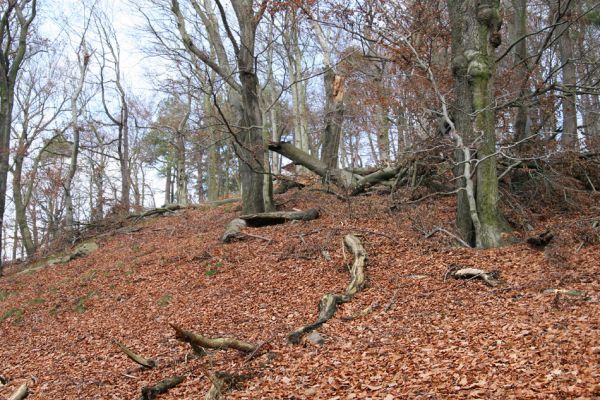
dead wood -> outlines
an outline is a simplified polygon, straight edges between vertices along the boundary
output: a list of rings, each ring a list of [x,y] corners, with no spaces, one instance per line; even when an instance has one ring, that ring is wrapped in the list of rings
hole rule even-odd
[[[310,209],[305,211],[283,211],[271,212],[243,215],[231,221],[227,226],[221,240],[224,243],[229,243],[235,240],[246,237],[252,237],[271,242],[271,239],[255,235],[241,233],[241,229],[247,227],[256,227],[280,224],[287,221],[298,220],[307,221],[315,219],[319,217],[319,211],[316,209]]]
[[[113,342],[119,347],[121,351],[125,353],[129,359],[146,368],[150,369],[156,367],[156,362],[151,359],[147,359],[135,353],[118,341]]]
[[[287,142],[271,142],[269,145],[269,150],[276,152],[291,160],[294,164],[303,166],[319,176],[326,182],[330,182],[344,191],[348,191],[352,195],[356,195],[362,193],[368,188],[376,184],[392,181],[391,186],[408,173],[409,169],[402,164],[375,169],[330,169],[326,162],[322,161]]]
[[[225,350],[231,348],[248,353],[252,353],[256,349],[256,345],[232,338],[209,338],[192,332],[186,331],[173,324],[169,325],[175,330],[177,339],[187,343],[193,344],[200,347],[205,348]]]
[[[221,241],[224,243],[229,243],[235,240],[243,237],[241,229],[247,226],[246,221],[239,218],[235,218],[228,224],[222,237]]]
[[[341,318],[342,320],[347,321],[351,321],[357,319],[362,318],[370,314],[379,307],[379,305],[376,301],[367,307],[349,316],[345,316]]]
[[[473,246],[471,246],[457,235],[445,229],[440,227],[437,227],[430,232],[423,236],[427,239],[435,235],[436,233],[441,232],[446,234],[450,236],[459,242],[462,246],[467,248],[471,248]]]
[[[141,391],[142,393],[140,400],[153,400],[159,395],[164,393],[178,385],[184,381],[184,377],[180,376],[176,376],[171,378],[166,379],[153,386],[144,387]]]
[[[552,232],[548,230],[548,231],[542,233],[537,236],[528,238],[527,241],[528,244],[535,248],[542,249],[548,245],[552,240],[554,236]]]
[[[345,303],[351,300],[353,296],[363,288],[366,282],[366,276],[365,269],[367,258],[366,252],[359,239],[353,235],[346,235],[344,238],[344,243],[352,252],[354,256],[354,261],[352,267],[350,268],[351,280],[344,294],[327,294],[323,296],[319,303],[317,320],[313,323],[299,328],[288,335],[288,341],[293,344],[298,344],[304,335],[318,328],[333,317],[337,309],[338,305]]]
[[[29,394],[29,388],[27,383],[24,383],[16,390],[12,393],[8,399],[9,400],[21,400],[26,398]]]
[[[235,375],[224,372],[209,373],[208,376],[212,383],[211,387],[205,396],[205,400],[216,400],[221,399],[224,392],[232,388],[237,387],[240,382],[251,377],[247,375]]]
[[[289,190],[293,188],[297,188],[301,189],[305,187],[305,185],[290,178],[290,177],[280,175],[275,178],[280,183],[273,189],[273,193],[278,195],[286,193]]]
[[[499,271],[492,271],[488,272],[483,270],[467,267],[451,266],[447,274],[448,275],[455,279],[462,279],[469,280],[476,279],[484,281],[488,286],[494,287],[499,285],[500,281],[499,277],[500,273]]]
[[[311,209],[304,211],[280,211],[243,215],[238,218],[244,220],[249,227],[256,227],[265,226],[284,223],[284,222],[296,220],[307,221],[313,220],[319,218],[319,211],[316,209]]]

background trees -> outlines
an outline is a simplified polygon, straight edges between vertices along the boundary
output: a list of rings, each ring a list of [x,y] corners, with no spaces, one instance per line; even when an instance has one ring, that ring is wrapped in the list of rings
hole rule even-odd
[[[600,183],[596,167],[600,133],[598,5],[594,1],[510,0],[428,2],[417,0],[339,2],[335,0],[302,2],[196,0],[148,1],[111,5],[103,1],[81,1],[73,12],[61,14],[59,1],[40,11],[35,0],[2,2],[0,70],[0,134],[4,149],[0,155],[0,217],[8,210],[2,249],[13,250],[9,256],[46,250],[53,241],[66,233],[74,241],[80,229],[105,217],[165,202],[183,204],[241,194],[244,212],[259,212],[273,208],[272,182],[280,173],[320,174],[325,182],[357,194],[375,184],[385,185],[399,203],[449,192],[457,197],[456,229],[465,240],[477,247],[498,246],[508,221],[503,216],[507,198],[557,192],[565,199],[579,190],[597,190]],[[291,160],[304,167],[286,166]],[[397,189],[408,186],[408,194]]]

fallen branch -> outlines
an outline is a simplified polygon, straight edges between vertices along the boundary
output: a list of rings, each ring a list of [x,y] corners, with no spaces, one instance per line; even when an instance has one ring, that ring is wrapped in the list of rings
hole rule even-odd
[[[250,376],[244,375],[233,375],[228,373],[222,372],[215,373],[211,373],[207,375],[212,383],[211,387],[205,396],[205,400],[217,400],[222,398],[223,392],[231,388],[235,388],[242,381],[246,379],[250,378]]]
[[[149,369],[154,368],[156,365],[155,361],[151,359],[147,359],[133,352],[123,344],[117,341],[113,342],[119,347],[121,351],[125,353],[129,359],[142,366]]]
[[[427,239],[435,235],[436,233],[441,232],[446,234],[450,236],[456,240],[463,246],[467,248],[471,248],[473,246],[471,246],[457,235],[441,227],[437,227],[424,236],[426,240]]]
[[[181,341],[205,348],[225,350],[230,348],[238,350],[243,352],[250,353],[256,349],[256,345],[232,338],[209,338],[192,332],[186,331],[174,324],[169,325],[175,330],[177,339]]]
[[[155,399],[159,395],[165,393],[169,390],[178,385],[184,381],[184,377],[180,376],[176,376],[171,378],[166,379],[153,386],[144,387],[141,391],[142,393],[140,400],[151,400]]]
[[[500,273],[499,271],[491,271],[489,272],[478,269],[468,267],[464,268],[456,266],[450,267],[450,271],[446,274],[455,279],[463,279],[467,280],[478,279],[483,281],[489,286],[494,287],[499,285],[500,283],[499,277]]]
[[[339,305],[350,301],[355,294],[363,288],[366,282],[366,278],[365,269],[367,258],[366,252],[357,237],[353,235],[346,235],[344,238],[344,243],[352,252],[354,256],[354,262],[350,270],[351,280],[344,294],[327,294],[322,297],[318,307],[319,311],[317,319],[314,323],[300,327],[288,335],[288,341],[293,344],[298,344],[304,335],[318,328],[333,317]]]
[[[17,390],[12,393],[8,400],[21,400],[26,398],[29,394],[29,388],[27,383],[23,383]]]

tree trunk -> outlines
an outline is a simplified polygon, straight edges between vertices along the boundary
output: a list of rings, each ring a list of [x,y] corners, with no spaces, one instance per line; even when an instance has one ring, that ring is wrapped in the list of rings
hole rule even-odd
[[[574,42],[571,36],[573,33],[573,29],[569,27],[571,22],[573,5],[576,1],[558,2],[561,7],[557,11],[564,15],[562,19],[565,25],[558,30],[559,40],[559,47],[560,61],[562,66],[562,108],[563,126],[561,138],[562,145],[565,150],[578,150],[577,121],[576,98],[576,69],[574,61]]]
[[[325,114],[326,124],[325,129],[323,134],[321,160],[326,163],[329,169],[334,169],[338,168],[339,150],[344,112],[343,99],[344,95],[343,78],[335,73],[332,69],[327,69],[323,75],[326,99]]]
[[[15,207],[15,218],[21,234],[22,242],[28,257],[32,257],[35,253],[35,247],[27,221],[26,213],[27,205],[23,199],[21,179],[22,179],[22,171],[24,158],[24,154],[19,154],[20,148],[15,157],[13,179],[13,199]]]
[[[531,119],[529,113],[529,108],[525,99],[529,93],[529,73],[527,54],[527,41],[526,37],[527,31],[527,0],[512,0],[512,4],[514,9],[513,36],[513,42],[518,41],[514,49],[514,63],[515,75],[520,88],[518,93],[519,99],[517,114],[515,118],[515,140],[520,142],[531,135]],[[518,147],[523,151],[527,149],[527,143],[521,143]]]
[[[497,208],[498,190],[496,167],[496,157],[495,112],[490,105],[494,104],[494,50],[500,43],[500,30],[499,0],[448,0],[452,33],[452,67],[455,80],[455,103],[453,110],[457,134],[461,137],[461,157],[457,158],[459,182],[458,202],[457,225],[464,239],[469,240],[472,225],[475,229],[475,240],[477,247],[485,248],[499,246],[502,221]],[[470,154],[469,149],[473,144],[475,136],[479,136],[476,163],[477,186],[472,181],[469,162]],[[466,220],[468,215],[471,221]]]
[[[187,187],[188,181],[186,171],[186,162],[185,139],[184,135],[180,132],[177,132],[176,135],[177,164],[176,168],[177,174],[177,203],[181,205],[187,205],[188,201],[188,192]]]
[[[264,182],[263,176],[265,172],[264,163],[264,147],[262,133],[262,114],[258,94],[260,89],[255,67],[255,59],[254,55],[256,28],[252,7],[252,1],[244,0],[239,2],[233,2],[240,28],[240,44],[237,55],[237,61],[241,86],[241,98],[242,108],[240,126],[241,130],[236,141],[236,151],[240,161],[239,165],[242,197],[242,209],[244,214],[259,213],[265,211],[265,200],[263,188]],[[270,199],[266,199],[268,204]]]

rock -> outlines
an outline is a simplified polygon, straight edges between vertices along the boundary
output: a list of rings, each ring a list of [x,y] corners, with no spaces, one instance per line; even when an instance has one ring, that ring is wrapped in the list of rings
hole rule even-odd
[[[324,337],[320,334],[316,332],[311,332],[307,337],[307,339],[311,344],[316,345],[323,345],[325,341]]]

